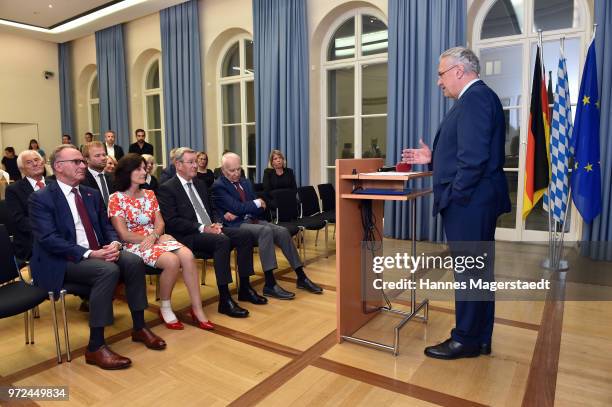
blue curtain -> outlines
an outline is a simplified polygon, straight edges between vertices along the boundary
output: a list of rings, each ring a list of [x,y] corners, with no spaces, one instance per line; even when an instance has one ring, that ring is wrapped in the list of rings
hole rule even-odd
[[[59,78],[60,100],[61,126],[62,134],[70,134],[76,142],[73,125],[72,106],[72,89],[71,66],[71,44],[67,42],[65,43],[58,44],[58,56]]]
[[[437,85],[437,68],[439,56],[445,49],[465,44],[466,31],[467,9],[465,0],[456,1],[438,0],[389,0],[388,6],[389,24],[387,147],[387,165],[394,165],[401,159],[401,149],[409,147],[417,147],[420,137],[431,147],[439,124],[452,103],[444,97]],[[440,219],[431,217],[433,200],[431,196],[417,201],[416,239],[438,241],[443,240],[442,225]],[[385,236],[402,239],[410,238],[410,218],[407,204],[390,202],[385,204],[384,232]],[[418,188],[431,187],[431,180],[424,181],[420,180],[411,185]]]
[[[160,17],[162,52],[164,113],[165,123],[165,134],[167,150],[182,146],[188,146],[198,151],[203,150],[204,142],[201,59],[198,4],[197,0],[192,0],[160,11]]]
[[[108,130],[116,131],[116,143],[126,149],[130,141],[129,131],[128,88],[126,78],[125,49],[123,35],[123,25],[120,24],[95,32],[97,69],[99,89],[100,113],[100,129],[102,133]]]
[[[595,19],[597,24],[596,41],[596,52],[600,101],[600,142],[602,193],[602,213],[592,221],[591,225],[584,223],[583,240],[590,243],[586,245],[586,254],[596,260],[612,261],[612,185],[610,181],[612,177],[612,38],[612,4],[607,0],[595,0]]]
[[[288,166],[294,169],[298,185],[309,185],[309,127],[308,46],[307,13],[305,0],[253,0],[255,87],[256,129],[257,139],[257,180],[261,179],[264,169],[267,165],[269,154],[272,149],[279,149],[285,154]]]

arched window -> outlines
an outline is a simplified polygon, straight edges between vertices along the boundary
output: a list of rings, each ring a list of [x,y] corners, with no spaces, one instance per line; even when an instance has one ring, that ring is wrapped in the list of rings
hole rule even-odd
[[[256,138],[254,92],[253,41],[245,34],[230,41],[220,61],[218,72],[220,140],[221,152],[230,151],[239,154],[242,158],[242,164],[247,176],[251,181],[255,182],[256,162]]]
[[[99,104],[100,106],[99,97],[99,90],[97,73],[95,71],[90,80],[88,88],[88,114],[89,128],[95,139],[99,139],[100,133],[100,121]]]
[[[156,162],[161,166],[165,166],[165,147],[162,94],[160,57],[158,55],[150,61],[145,71],[143,88],[144,114],[145,129],[148,142],[153,145]]]
[[[388,33],[386,24],[377,12],[367,9],[357,9],[345,14],[338,19],[328,34],[323,53],[323,100],[324,122],[322,128],[323,134],[323,178],[330,182],[334,181],[335,162],[336,158],[360,158],[385,157],[386,147],[387,93],[387,41]]]
[[[548,237],[548,214],[542,209],[542,200],[531,212],[524,222],[521,215],[524,179],[524,160],[530,104],[532,80],[539,29],[543,31],[543,57],[549,94],[555,91],[561,38],[564,38],[564,54],[566,58],[573,116],[577,99],[581,72],[588,43],[591,37],[591,19],[585,0],[486,0],[475,18],[473,37],[474,50],[479,54],[481,66],[481,77],[499,96],[504,107],[506,122],[506,152],[505,171],[513,202],[512,213],[502,215],[498,222],[498,238],[512,240],[540,240]],[[570,233],[570,239],[577,236],[576,212],[571,211],[569,216],[566,232]]]

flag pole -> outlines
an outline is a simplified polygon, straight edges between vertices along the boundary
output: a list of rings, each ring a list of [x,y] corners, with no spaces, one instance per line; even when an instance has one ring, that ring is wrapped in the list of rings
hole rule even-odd
[[[548,210],[548,215],[549,253],[548,258],[544,259],[541,266],[546,269],[554,270],[554,249],[553,244],[552,221],[552,216],[550,208],[550,181],[547,190],[549,199]],[[541,81],[542,76],[545,76],[545,71],[543,57],[543,29],[538,29],[538,55],[540,59],[541,65]],[[542,106],[542,110],[549,109],[549,106]]]

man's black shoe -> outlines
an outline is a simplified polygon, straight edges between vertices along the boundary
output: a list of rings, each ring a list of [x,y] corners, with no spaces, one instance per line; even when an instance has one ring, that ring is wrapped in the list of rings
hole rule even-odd
[[[489,343],[484,343],[480,345],[480,354],[483,355],[487,355],[491,354],[492,350],[491,344]]]
[[[268,302],[266,298],[258,294],[252,287],[248,287],[243,290],[242,286],[238,295],[238,301],[248,301],[256,305],[262,305]]]
[[[270,287],[264,286],[263,291],[263,295],[267,297],[271,297],[276,298],[282,300],[290,300],[294,299],[295,295],[294,293],[285,290],[277,284],[275,284],[274,287]]]
[[[426,356],[439,359],[455,359],[479,356],[481,349],[479,345],[465,345],[450,338],[442,343],[434,346],[427,347],[424,352]]]
[[[229,316],[235,318],[245,318],[249,316],[249,311],[240,307],[231,297],[226,300],[220,300],[218,307],[218,312]]]
[[[307,276],[303,279],[298,279],[296,285],[298,289],[303,289],[315,294],[322,294],[323,290],[323,289],[310,280]]]

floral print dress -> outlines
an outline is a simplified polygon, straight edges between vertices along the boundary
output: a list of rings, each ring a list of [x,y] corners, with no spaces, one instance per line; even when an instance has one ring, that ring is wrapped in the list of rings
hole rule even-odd
[[[146,236],[150,235],[154,231],[155,217],[157,212],[159,212],[159,206],[154,192],[150,190],[143,190],[145,197],[133,198],[122,192],[116,192],[110,195],[108,206],[108,213],[109,217],[117,216],[125,221],[128,229],[131,232]],[[179,249],[184,246],[175,240],[170,240],[162,243],[157,243],[147,250],[140,250],[140,244],[128,243],[124,243],[124,249],[142,258],[145,264],[149,266],[154,267],[157,260],[163,253]]]

